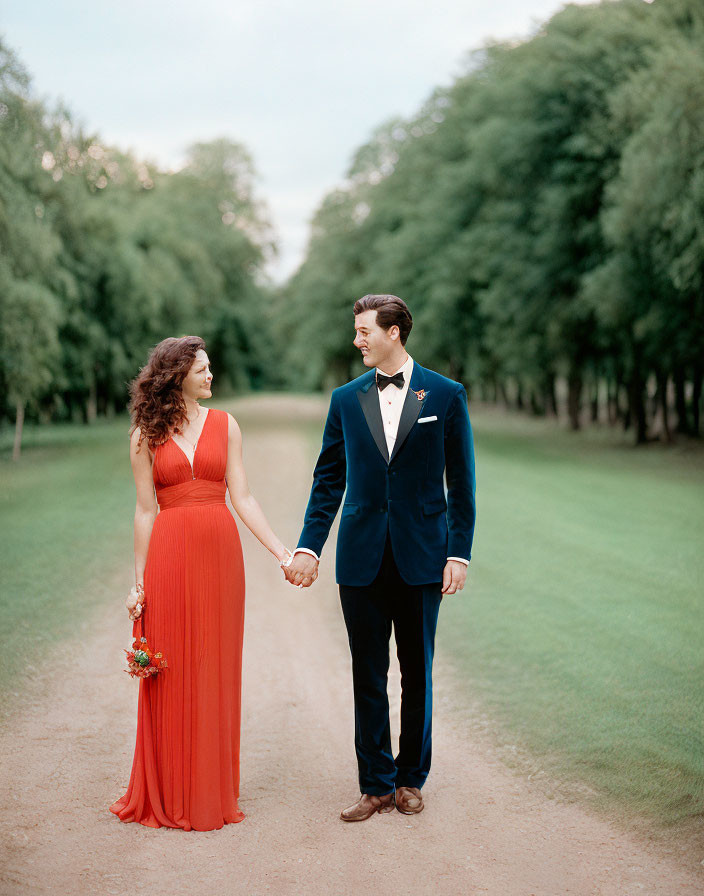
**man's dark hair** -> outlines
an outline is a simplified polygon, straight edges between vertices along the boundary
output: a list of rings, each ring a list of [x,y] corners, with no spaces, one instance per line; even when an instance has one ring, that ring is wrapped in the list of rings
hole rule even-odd
[[[369,294],[354,302],[354,316],[369,310],[377,310],[376,321],[381,328],[388,331],[394,325],[399,327],[401,345],[405,345],[411,331],[413,323],[411,314],[405,302],[397,296],[382,294]]]

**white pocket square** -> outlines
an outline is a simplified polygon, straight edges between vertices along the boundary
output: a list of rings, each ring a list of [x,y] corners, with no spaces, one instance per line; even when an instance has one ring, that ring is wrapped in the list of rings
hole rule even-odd
[[[425,423],[430,422],[437,421],[437,416],[429,416],[427,417],[419,418],[417,422],[420,424],[421,423]]]

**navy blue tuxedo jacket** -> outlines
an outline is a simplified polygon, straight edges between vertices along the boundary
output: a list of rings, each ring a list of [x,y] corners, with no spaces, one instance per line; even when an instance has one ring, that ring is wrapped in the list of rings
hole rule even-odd
[[[448,556],[470,559],[475,519],[475,480],[473,441],[465,390],[461,385],[415,363],[403,408],[393,454],[389,459],[379,403],[374,369],[333,391],[323,437],[322,448],[313,474],[313,485],[298,546],[308,548],[320,555],[345,491],[337,545],[336,578],[341,585],[364,586],[372,582],[379,571],[388,531],[396,564],[403,579],[412,586],[440,582]],[[446,474],[447,498],[442,478]],[[438,419],[419,422],[431,416]]]

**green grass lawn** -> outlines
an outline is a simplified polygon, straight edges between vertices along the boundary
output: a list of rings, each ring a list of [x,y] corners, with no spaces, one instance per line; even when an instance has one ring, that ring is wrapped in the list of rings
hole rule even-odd
[[[84,630],[86,612],[117,597],[111,590],[116,572],[130,565],[132,554],[132,522],[134,514],[134,487],[129,461],[128,418],[108,422],[101,421],[89,427],[77,426],[27,427],[22,456],[17,464],[10,461],[11,433],[6,430],[0,435],[0,518],[2,522],[0,556],[0,692],[18,692],[24,672],[17,672],[20,657],[36,668],[42,664],[42,648],[75,630]]]
[[[469,588],[442,603],[439,648],[452,659],[469,706],[476,699],[503,739],[521,746],[546,773],[588,785],[605,801],[668,823],[704,812],[704,749],[704,451],[701,447],[632,449],[621,434],[598,430],[574,435],[549,422],[473,409],[478,477],[478,519]],[[90,609],[124,597],[115,584],[131,563],[134,490],[128,457],[127,418],[90,426],[27,427],[23,459],[17,464],[10,462],[11,431],[0,432],[0,512],[3,536],[0,540],[0,693],[22,689],[16,670],[19,656],[41,660],[41,648],[88,624]],[[278,424],[299,427],[315,455],[323,425],[295,412]],[[267,425],[277,437],[273,421],[253,419],[252,425]]]
[[[476,439],[478,512],[470,585],[458,598],[444,600],[439,635],[467,682],[467,694],[478,699],[489,716],[502,722],[503,734],[529,750],[545,770],[589,785],[605,800],[667,823],[704,813],[704,455],[700,449],[630,448],[619,434],[600,432],[575,435],[546,422],[507,417],[486,411],[472,414]]]

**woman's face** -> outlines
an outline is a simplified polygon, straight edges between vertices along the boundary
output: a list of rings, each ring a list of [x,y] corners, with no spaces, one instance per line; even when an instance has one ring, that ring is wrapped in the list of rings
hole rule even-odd
[[[182,390],[185,397],[195,400],[205,399],[212,397],[211,389],[211,385],[213,377],[210,369],[208,356],[205,351],[201,349],[197,352],[193,363],[189,371],[182,384]]]

